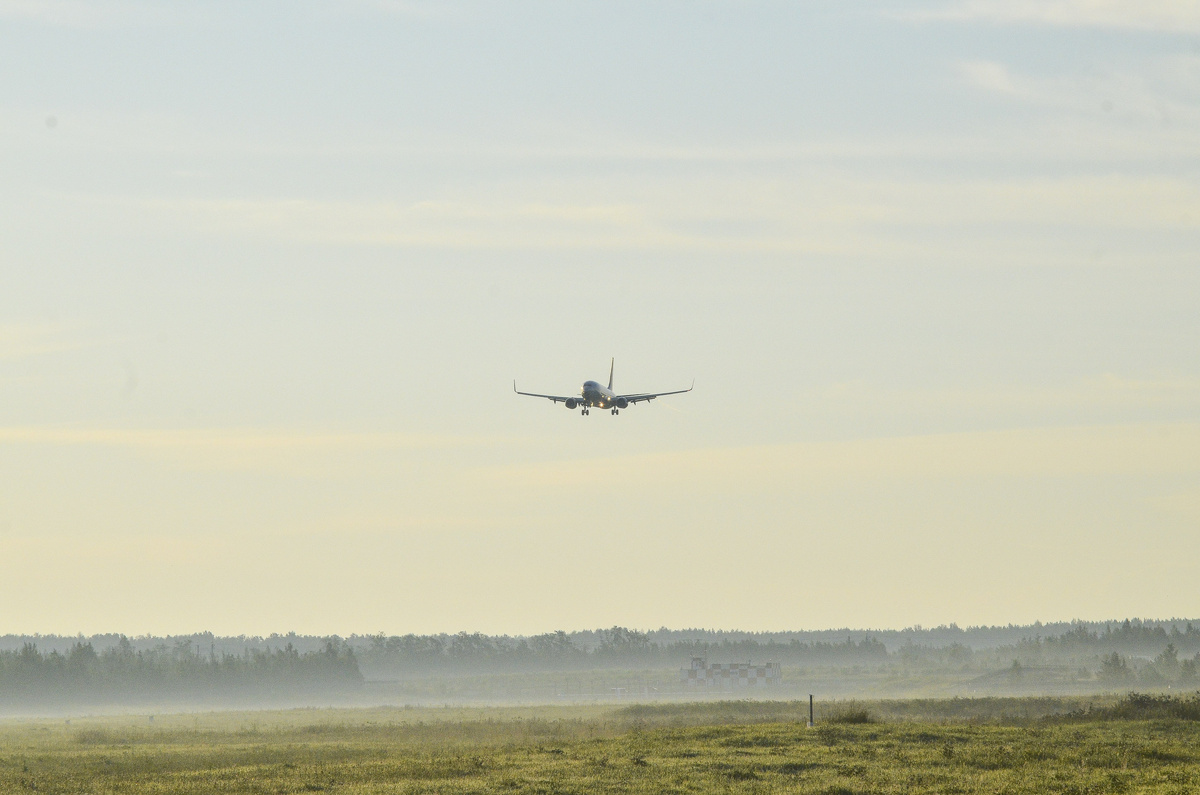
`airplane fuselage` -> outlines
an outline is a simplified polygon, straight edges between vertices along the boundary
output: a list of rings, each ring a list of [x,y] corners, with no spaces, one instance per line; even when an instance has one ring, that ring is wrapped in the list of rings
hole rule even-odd
[[[611,408],[616,405],[616,395],[612,391],[596,381],[588,380],[582,386],[580,392],[582,403],[590,407],[605,408]]]

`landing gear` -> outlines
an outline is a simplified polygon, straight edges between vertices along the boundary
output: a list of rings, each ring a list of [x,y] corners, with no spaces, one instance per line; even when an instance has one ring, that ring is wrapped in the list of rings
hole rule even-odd
[[[581,416],[585,416],[589,414],[589,410],[587,408],[583,408],[581,411]]]
[[[615,415],[619,414],[619,409],[615,408],[614,408],[612,409],[611,410],[611,415]]]

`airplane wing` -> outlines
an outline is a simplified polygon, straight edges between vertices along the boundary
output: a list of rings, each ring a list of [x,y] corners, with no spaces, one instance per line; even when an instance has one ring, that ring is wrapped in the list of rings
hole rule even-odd
[[[626,399],[630,405],[642,401],[648,401],[660,396],[679,394],[689,392],[694,388],[694,383],[688,389],[671,391],[659,393],[640,393],[623,395],[617,396]]]
[[[559,396],[522,392],[517,390],[515,380],[513,383],[515,394],[538,397],[549,399],[554,403],[563,402],[570,400],[579,400],[581,396]]]

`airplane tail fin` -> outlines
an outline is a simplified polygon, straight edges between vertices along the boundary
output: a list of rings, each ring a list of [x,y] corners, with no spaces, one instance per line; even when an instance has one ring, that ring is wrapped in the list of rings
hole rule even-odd
[[[610,374],[608,382],[608,389],[610,392],[613,388],[613,369],[615,365],[615,358],[614,356],[610,363]]]

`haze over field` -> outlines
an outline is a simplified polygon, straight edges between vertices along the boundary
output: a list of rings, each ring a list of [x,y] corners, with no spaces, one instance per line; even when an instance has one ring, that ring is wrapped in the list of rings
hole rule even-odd
[[[927,0],[923,2],[452,4],[379,0],[285,3],[0,0],[0,633],[59,633],[538,633],[573,627],[896,627],[1200,614],[1200,267],[1200,10],[1181,2]],[[510,388],[569,395],[613,358],[618,391],[696,389],[621,412],[581,417]]]
[[[948,626],[879,631],[835,630],[764,633],[663,628],[646,633],[621,627],[520,637],[461,633],[316,637],[296,634],[222,637],[207,633],[167,637],[118,635],[34,636],[0,635],[0,718],[6,715],[93,714],[96,710],[297,707],[343,705],[553,703],[565,701],[758,699],[787,700],[815,695],[822,700],[854,698],[927,699],[1102,695],[1132,691],[1162,695],[1200,686],[1200,627],[1188,619],[1159,622],[1128,619],[1119,621],[973,627]]]

